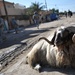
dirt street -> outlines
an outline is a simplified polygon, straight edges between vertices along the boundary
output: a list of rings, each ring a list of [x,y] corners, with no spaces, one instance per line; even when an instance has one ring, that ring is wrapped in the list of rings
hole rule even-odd
[[[25,59],[25,55],[30,51],[33,45],[29,48],[27,48],[29,49],[25,51],[20,55],[14,59],[1,71],[0,75],[75,75],[75,69],[69,68],[61,68],[63,69],[59,68],[43,68],[41,73],[39,73],[39,72],[34,70],[31,68],[30,67],[30,66],[24,63]],[[29,43],[34,41],[38,39],[39,37],[44,36],[46,37],[55,31],[57,27],[67,25],[65,26],[69,25],[67,26],[71,25],[75,25],[75,16],[71,17],[73,18],[68,18],[70,17],[66,18],[64,17],[59,20],[55,21],[42,24],[40,24],[40,27],[39,32],[38,32],[34,34],[30,34],[35,36],[28,39],[29,41]],[[48,29],[45,31],[40,33],[41,29]],[[36,36],[37,35],[39,36]]]

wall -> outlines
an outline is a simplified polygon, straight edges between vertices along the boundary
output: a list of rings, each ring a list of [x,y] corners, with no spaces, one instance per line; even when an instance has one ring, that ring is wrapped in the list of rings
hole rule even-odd
[[[25,26],[30,25],[30,24],[29,20],[17,20],[18,25],[21,26],[21,25]]]
[[[25,13],[25,10],[21,9],[10,8],[6,8],[8,13],[8,15],[21,15]],[[1,14],[4,15],[5,15],[5,12],[4,7],[1,7]]]

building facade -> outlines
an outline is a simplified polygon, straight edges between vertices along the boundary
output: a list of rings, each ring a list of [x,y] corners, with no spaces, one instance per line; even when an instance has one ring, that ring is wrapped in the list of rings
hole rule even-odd
[[[7,10],[8,16],[15,15],[16,16],[17,15],[21,15],[25,13],[25,9],[18,9],[14,7],[14,3],[6,2],[5,0],[5,5]],[[0,12],[2,16],[3,16],[7,15],[5,13],[3,2],[4,1],[0,1]]]
[[[24,13],[25,15],[25,9],[21,9],[21,8],[19,5],[20,8],[18,9],[19,8],[15,8],[15,4],[10,2],[5,1],[5,4],[7,12],[9,23],[10,24],[12,16],[13,17],[17,17],[15,18],[22,16]],[[0,16],[6,17],[5,8],[4,10],[3,0],[0,0]],[[10,27],[11,29],[11,26]]]

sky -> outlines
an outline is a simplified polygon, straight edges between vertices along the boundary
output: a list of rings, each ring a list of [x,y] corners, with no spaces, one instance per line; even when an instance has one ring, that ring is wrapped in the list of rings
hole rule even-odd
[[[47,8],[48,10],[53,8],[58,9],[60,10],[58,11],[66,11],[70,10],[74,12],[75,12],[75,0],[5,0],[6,1],[11,2],[18,3],[27,7],[29,7],[31,4],[32,3],[38,2],[43,4],[41,5],[45,5],[45,1],[46,1],[47,5]]]

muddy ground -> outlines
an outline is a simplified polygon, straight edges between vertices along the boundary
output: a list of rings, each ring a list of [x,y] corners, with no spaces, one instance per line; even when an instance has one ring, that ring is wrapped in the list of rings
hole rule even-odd
[[[30,67],[30,66],[24,63],[25,59],[25,55],[30,51],[33,45],[25,51],[22,52],[24,53],[22,53],[17,57],[10,62],[1,72],[0,75],[75,75],[75,69],[71,68],[55,68],[49,67],[51,68],[44,67],[40,73],[39,72],[34,70],[31,68]],[[68,18],[70,17],[66,18],[64,17],[59,20],[47,23],[42,24],[41,23],[40,28],[44,28],[42,29],[47,28],[48,30],[48,31],[40,33],[39,34],[38,36],[31,38],[30,39],[30,40],[34,40],[35,38],[35,40],[39,37],[43,36],[47,36],[46,37],[55,31],[56,28],[62,25],[63,26],[64,25],[68,26],[66,25],[71,25],[69,26],[74,25],[75,25],[75,16],[71,17],[73,18]]]

